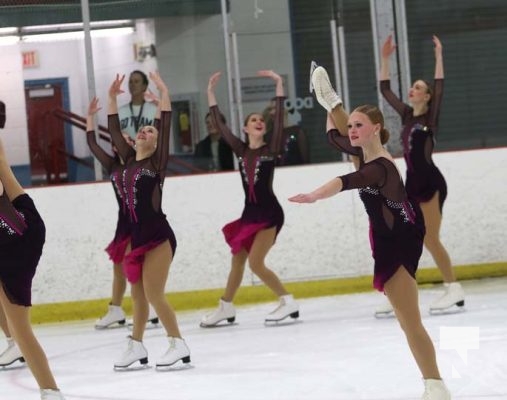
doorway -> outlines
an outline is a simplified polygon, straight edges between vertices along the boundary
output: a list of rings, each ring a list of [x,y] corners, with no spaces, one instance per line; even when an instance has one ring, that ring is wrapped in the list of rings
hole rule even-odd
[[[66,141],[66,137],[71,137],[70,129],[64,125],[63,121],[54,116],[53,111],[59,108],[68,110],[68,85],[67,78],[58,79],[25,81],[25,97],[26,101],[31,177],[32,185],[47,185],[64,183],[68,181],[68,175],[67,154],[72,153],[72,149],[67,148],[71,141]]]

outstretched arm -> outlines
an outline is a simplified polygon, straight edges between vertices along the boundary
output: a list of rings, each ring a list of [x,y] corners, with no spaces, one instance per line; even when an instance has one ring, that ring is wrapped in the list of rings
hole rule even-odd
[[[360,157],[362,156],[362,152],[361,148],[352,146],[348,135],[348,115],[341,105],[332,109],[332,112],[327,114],[326,129],[328,137],[328,142],[339,150],[351,156],[351,160],[355,166],[356,170],[359,169],[360,163]],[[336,124],[337,118],[340,124],[340,129]]]
[[[299,194],[295,196],[290,197],[288,200],[292,202],[301,203],[314,203],[315,201],[331,197],[342,191],[343,187],[343,183],[341,177],[336,177],[330,181],[320,187],[309,193],[303,194]]]
[[[438,129],[438,122],[440,109],[442,101],[443,93],[443,81],[444,77],[443,58],[442,44],[438,37],[434,35],[432,39],[435,46],[434,48],[435,56],[435,71],[433,91],[432,98],[431,98],[428,122],[429,127],[430,127],[436,136]]]
[[[312,203],[318,200],[330,197],[342,191],[347,190],[375,185],[383,186],[387,176],[387,172],[385,168],[381,163],[371,162],[362,167],[361,169],[355,172],[335,178],[313,191],[306,194],[299,194],[289,198],[289,201],[300,203]]]

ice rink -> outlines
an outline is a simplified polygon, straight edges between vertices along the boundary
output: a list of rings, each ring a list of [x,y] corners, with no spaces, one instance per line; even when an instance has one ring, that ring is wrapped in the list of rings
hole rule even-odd
[[[217,328],[199,328],[200,319],[205,310],[178,314],[181,331],[191,350],[192,363],[187,367],[177,365],[171,369],[160,371],[154,368],[155,361],[166,349],[166,341],[162,327],[147,329],[144,341],[149,353],[149,367],[121,372],[113,371],[113,363],[126,346],[127,327],[98,331],[93,328],[93,321],[37,326],[35,330],[47,354],[58,383],[67,399],[126,400],[199,400],[203,399],[238,400],[293,400],[304,399],[327,400],[398,400],[421,399],[424,385],[395,318],[375,319],[372,311],[383,301],[382,294],[372,293],[336,296],[300,300],[300,321],[268,327],[264,325],[264,317],[276,304],[261,304],[238,308],[236,324]],[[420,288],[420,301],[424,322],[435,344],[441,373],[456,400],[494,400],[507,399],[507,277],[463,282],[466,293],[466,311],[439,315],[428,315],[428,305],[439,293],[440,288]],[[25,365],[17,363],[10,367],[0,369],[0,400],[37,400],[39,396],[35,381]],[[0,342],[0,352],[6,346],[3,338]]]

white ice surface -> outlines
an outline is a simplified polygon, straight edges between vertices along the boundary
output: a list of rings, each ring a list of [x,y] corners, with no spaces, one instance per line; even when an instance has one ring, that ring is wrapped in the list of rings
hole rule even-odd
[[[144,342],[149,352],[149,368],[120,372],[113,371],[113,363],[123,350],[129,331],[125,328],[97,331],[93,329],[93,321],[36,326],[36,333],[47,354],[57,381],[67,399],[122,400],[213,400],[297,400],[302,399],[328,400],[418,400],[422,396],[423,384],[402,332],[394,318],[374,319],[373,310],[383,301],[382,294],[373,293],[325,297],[300,300],[301,317],[299,322],[267,327],[263,324],[264,317],[275,304],[262,304],[238,308],[236,324],[219,328],[205,329],[199,327],[200,318],[207,310],[178,314],[181,331],[191,350],[191,367],[178,366],[168,371],[158,371],[153,367],[156,359],[167,349],[163,328],[147,329]],[[494,400],[507,399],[507,277],[464,282],[466,293],[466,311],[430,317],[427,306],[439,293],[438,289],[420,289],[420,301],[424,323],[435,343],[440,370],[455,400]],[[13,367],[0,369],[0,400],[24,400],[39,399],[37,386],[27,367],[17,364]],[[450,347],[442,335],[442,328],[451,334]],[[0,351],[6,342],[0,341]],[[465,349],[460,354],[456,348]]]

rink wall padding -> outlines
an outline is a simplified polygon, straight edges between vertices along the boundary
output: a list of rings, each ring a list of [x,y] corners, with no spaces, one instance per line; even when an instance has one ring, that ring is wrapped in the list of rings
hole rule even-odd
[[[55,303],[34,305],[32,312],[32,322],[37,324],[96,319],[103,315],[107,310],[108,299],[101,299],[62,303]],[[296,299],[325,296],[340,295],[373,291],[372,286],[372,276],[355,277],[301,282],[287,282],[286,286],[289,292],[293,294]],[[207,290],[168,293],[167,298],[173,308],[178,312],[203,309],[204,310],[215,307],[220,297],[223,293],[223,289],[211,289]],[[467,280],[507,276],[507,263],[493,263],[489,264],[460,266],[455,267],[457,279],[461,281]],[[273,293],[263,285],[245,286],[240,289],[234,303],[238,306],[242,305],[278,301]],[[442,282],[441,273],[435,268],[426,268],[417,272],[417,280],[421,287],[439,287]],[[132,315],[132,303],[130,297],[126,297],[123,304],[123,308],[128,315]],[[94,321],[89,321],[91,327]]]

